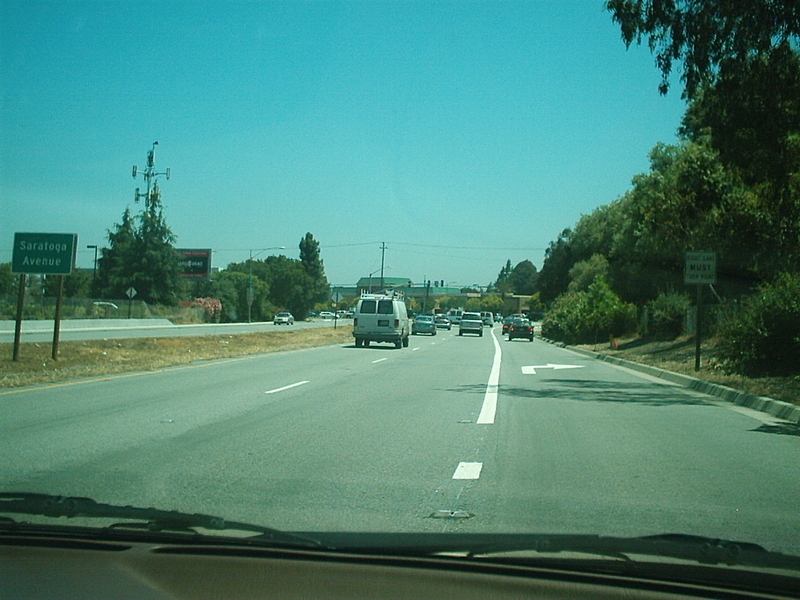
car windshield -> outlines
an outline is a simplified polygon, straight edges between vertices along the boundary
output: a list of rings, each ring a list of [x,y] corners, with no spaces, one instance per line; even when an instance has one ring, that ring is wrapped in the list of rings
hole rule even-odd
[[[800,27],[795,1],[529,0],[239,1],[3,0],[0,17],[0,492],[91,499],[99,504],[209,515],[297,534],[553,534],[599,536],[694,535],[800,556]],[[73,521],[47,512],[15,517],[0,504],[0,518],[71,525]]]

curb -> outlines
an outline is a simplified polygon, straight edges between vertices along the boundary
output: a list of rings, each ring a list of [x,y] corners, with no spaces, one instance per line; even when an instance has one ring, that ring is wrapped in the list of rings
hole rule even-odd
[[[759,396],[685,375],[609,355],[570,346],[541,337],[543,341],[572,351],[581,354],[647,374],[696,391],[707,394],[738,405],[769,414],[775,417],[795,423],[800,425],[800,406],[767,397]]]

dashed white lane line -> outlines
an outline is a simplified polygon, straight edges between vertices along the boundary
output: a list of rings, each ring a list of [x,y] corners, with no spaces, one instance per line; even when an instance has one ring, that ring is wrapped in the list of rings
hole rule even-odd
[[[388,358],[383,358],[379,359],[372,361],[372,364],[374,364],[382,362],[388,360]]]
[[[264,392],[267,394],[271,394],[287,390],[296,387],[309,383],[310,381],[307,380],[298,382],[285,386]]]
[[[479,479],[483,464],[484,463],[479,462],[460,462],[453,475],[452,479]]]
[[[494,342],[495,350],[493,364],[487,386],[481,411],[476,424],[493,424],[495,420],[498,395],[498,388],[502,354],[501,346],[493,330],[490,331]]]

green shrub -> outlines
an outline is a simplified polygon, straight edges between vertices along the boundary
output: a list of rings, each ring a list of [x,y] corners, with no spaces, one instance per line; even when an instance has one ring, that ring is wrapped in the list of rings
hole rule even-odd
[[[729,371],[748,376],[784,376],[800,373],[800,273],[784,273],[775,282],[762,286],[758,292],[746,300],[740,313],[721,325],[719,333],[720,345],[716,354]]]
[[[558,297],[544,318],[542,325],[542,335],[551,339],[571,344],[580,343],[594,343],[612,336],[619,336],[632,330],[635,326],[636,310],[633,304],[623,302],[610,288],[603,279],[598,279],[585,291],[569,292]]]
[[[673,292],[667,293],[661,293],[646,305],[648,317],[646,334],[658,338],[674,339],[682,333],[685,314],[690,305],[690,299],[685,295]]]

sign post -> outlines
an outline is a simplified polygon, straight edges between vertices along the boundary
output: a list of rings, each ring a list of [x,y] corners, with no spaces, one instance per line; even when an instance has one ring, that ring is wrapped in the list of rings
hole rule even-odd
[[[126,290],[126,294],[129,298],[129,302],[128,319],[132,318],[131,317],[132,309],[132,301],[133,297],[137,295],[137,290],[132,286]]]
[[[20,274],[20,289],[19,289],[13,360],[18,359],[24,298],[25,274],[60,275],[60,280],[54,322],[54,333],[52,351],[52,359],[57,359],[64,277],[73,272],[77,248],[77,234],[37,233],[18,233],[14,234],[14,244],[12,254],[12,273]]]
[[[716,252],[700,251],[698,252],[685,252],[685,259],[684,283],[697,285],[697,298],[696,303],[697,307],[696,326],[695,361],[694,371],[699,371],[700,363],[702,324],[702,289],[704,285],[712,285],[716,283]]]

